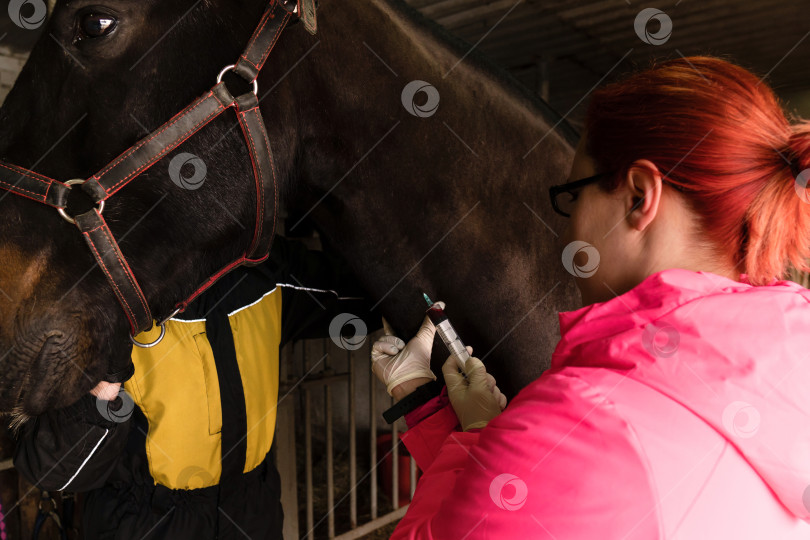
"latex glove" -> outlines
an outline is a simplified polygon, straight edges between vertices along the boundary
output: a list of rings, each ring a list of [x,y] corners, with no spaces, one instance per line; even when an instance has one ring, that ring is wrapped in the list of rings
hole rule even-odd
[[[373,372],[385,385],[390,396],[393,389],[404,382],[418,378],[427,378],[435,380],[437,376],[430,370],[430,360],[436,329],[430,319],[426,316],[415,337],[407,343],[395,336],[384,318],[383,323],[385,334],[373,344],[371,356]],[[444,308],[444,302],[436,302],[440,305]]]
[[[497,387],[495,379],[491,374],[487,373],[484,365],[479,359],[471,356],[466,363],[467,378],[460,372],[455,357],[450,356],[443,366],[443,372],[450,401],[464,431],[475,428],[483,428],[506,407],[507,400]],[[467,347],[468,352],[472,355],[472,347]]]
[[[121,383],[110,383],[102,380],[90,393],[98,399],[109,401],[113,401],[118,397]]]

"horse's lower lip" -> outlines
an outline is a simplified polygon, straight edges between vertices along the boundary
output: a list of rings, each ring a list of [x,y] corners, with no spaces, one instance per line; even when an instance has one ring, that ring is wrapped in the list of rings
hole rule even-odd
[[[38,373],[43,373],[46,368],[46,364],[45,360],[50,357],[49,349],[56,346],[55,342],[62,334],[56,334],[47,337],[39,351],[24,373],[19,392],[16,400],[14,409],[29,415],[34,416],[41,414],[40,410],[45,402],[48,396],[55,390],[56,386],[49,388],[45,385],[37,382],[32,383],[32,378],[41,381],[43,377],[34,377],[33,374]]]
[[[20,408],[25,394],[25,389],[30,378],[31,369],[33,364],[29,361],[23,365],[12,353],[17,353],[13,345],[3,357],[4,362],[0,362],[0,379],[3,387],[0,393],[0,416],[10,414]]]

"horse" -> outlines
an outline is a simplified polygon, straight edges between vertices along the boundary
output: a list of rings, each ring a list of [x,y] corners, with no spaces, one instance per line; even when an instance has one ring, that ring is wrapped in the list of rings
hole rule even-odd
[[[565,179],[578,135],[562,117],[464,44],[399,0],[319,1],[316,34],[295,23],[285,29],[258,78],[258,93],[290,234],[310,223],[319,231],[325,248],[342,256],[377,310],[402,338],[414,334],[426,312],[422,292],[444,302],[457,331],[485,363],[509,396],[546,370],[558,338],[557,312],[575,308],[578,294],[558,255],[564,222],[551,211],[546,188]],[[239,56],[266,8],[268,0],[102,0],[91,3],[59,0],[17,81],[0,110],[0,158],[60,180],[87,178],[211,87],[218,72]],[[109,365],[130,357],[129,324],[106,279],[78,232],[48,207],[0,190],[0,410],[23,420],[74,402],[103,379]],[[152,310],[163,315],[227,263],[246,251],[256,210],[251,159],[233,114],[222,114],[109,200],[103,213]],[[171,161],[182,153],[203,160],[207,173],[200,189],[184,189],[170,179]],[[434,360],[441,363],[448,353],[437,340]]]

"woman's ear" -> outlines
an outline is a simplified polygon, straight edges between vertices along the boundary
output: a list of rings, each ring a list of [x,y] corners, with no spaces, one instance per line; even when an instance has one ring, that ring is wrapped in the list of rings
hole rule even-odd
[[[642,232],[654,220],[658,213],[662,190],[662,175],[655,165],[651,161],[644,159],[633,161],[627,172],[624,181],[624,201],[627,219],[632,228]]]

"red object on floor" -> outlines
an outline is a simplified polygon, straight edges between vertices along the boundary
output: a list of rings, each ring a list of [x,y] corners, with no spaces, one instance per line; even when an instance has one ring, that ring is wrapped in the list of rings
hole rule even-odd
[[[384,433],[377,436],[377,456],[380,463],[378,467],[378,476],[383,493],[393,501],[393,457],[391,437],[391,433]],[[399,440],[398,445],[398,480],[399,508],[408,505],[411,499],[410,492],[410,455],[403,443]],[[417,479],[421,476],[421,470],[417,469],[416,475]]]
[[[7,534],[6,530],[5,517],[2,511],[2,504],[0,504],[0,540],[7,540]]]

